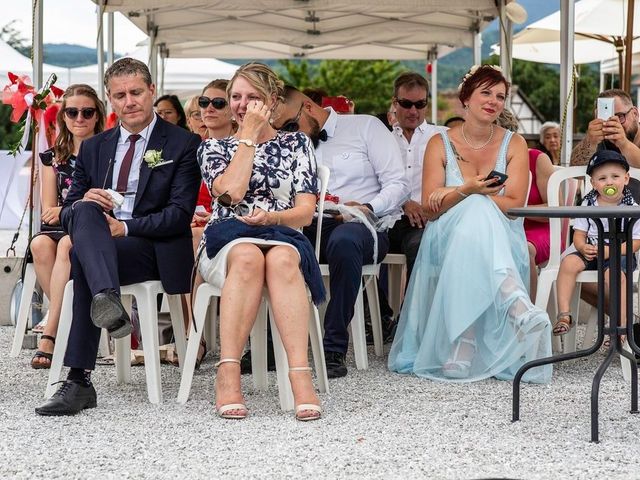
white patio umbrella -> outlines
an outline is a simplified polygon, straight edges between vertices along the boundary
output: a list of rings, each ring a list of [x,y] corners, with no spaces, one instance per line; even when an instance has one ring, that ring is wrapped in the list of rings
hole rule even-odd
[[[621,60],[625,40],[628,15],[629,0],[582,0],[575,3],[575,51],[574,55],[575,63],[586,63],[597,62],[618,56]],[[560,31],[561,27],[560,12],[558,11],[533,23],[513,37],[513,57],[525,60],[543,63],[560,63]],[[640,37],[640,8],[634,8],[633,17],[633,39]],[[640,42],[634,42],[632,51],[640,51]],[[500,50],[494,46],[494,51]]]

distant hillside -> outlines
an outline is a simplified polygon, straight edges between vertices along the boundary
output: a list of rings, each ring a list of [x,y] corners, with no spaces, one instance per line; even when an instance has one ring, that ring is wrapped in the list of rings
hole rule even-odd
[[[68,68],[96,64],[97,62],[97,49],[78,45],[64,44],[43,44],[44,56],[44,62],[50,64]],[[118,58],[120,55],[116,55]]]

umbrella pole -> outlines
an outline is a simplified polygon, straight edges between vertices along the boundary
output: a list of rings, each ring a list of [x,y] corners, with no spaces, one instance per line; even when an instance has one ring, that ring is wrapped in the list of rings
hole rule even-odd
[[[634,0],[628,0],[627,19],[625,47],[625,56],[624,77],[622,87],[627,93],[631,93],[631,76],[632,54],[633,33],[634,25]]]
[[[34,227],[35,197],[35,190],[37,179],[37,175],[38,147],[37,135],[38,131],[38,125],[36,121],[33,121],[31,126],[32,134],[31,136],[32,140],[32,157],[30,175],[29,200],[29,230],[28,241],[30,242],[37,230]]]

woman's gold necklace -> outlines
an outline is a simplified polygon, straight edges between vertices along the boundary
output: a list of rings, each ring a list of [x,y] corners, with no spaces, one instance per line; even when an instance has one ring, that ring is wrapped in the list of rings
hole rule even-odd
[[[463,122],[461,129],[462,136],[464,141],[471,149],[476,150],[480,150],[486,147],[491,141],[493,137],[494,133],[494,125],[493,122],[490,126],[490,134],[488,138],[483,144],[479,146],[475,146],[471,144],[465,135],[464,128],[464,124]]]

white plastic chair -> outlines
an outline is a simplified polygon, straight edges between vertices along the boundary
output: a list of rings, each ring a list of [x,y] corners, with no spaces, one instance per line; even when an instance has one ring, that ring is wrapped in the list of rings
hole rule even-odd
[[[367,347],[364,314],[363,286],[366,290],[371,320],[374,344],[374,353],[379,357],[383,356],[383,342],[381,318],[376,280],[379,275],[380,265],[362,265],[362,278],[354,308],[354,315],[350,323],[351,335],[357,369],[363,370],[368,368]],[[324,205],[324,195],[319,203],[316,236],[316,255],[319,262]],[[329,289],[330,277],[328,264],[319,264],[327,292],[328,300],[330,291]],[[318,167],[318,177],[323,185],[327,185],[330,173],[327,167]]]
[[[259,390],[266,390],[268,386],[267,369],[267,316],[270,318],[280,405],[283,411],[294,410],[294,401],[291,385],[288,377],[289,367],[285,350],[276,325],[274,315],[271,311],[268,292],[265,287],[263,294],[263,300],[259,308],[255,323],[250,334],[253,386]],[[188,399],[192,383],[196,357],[205,326],[208,308],[210,311],[210,337],[215,344],[217,321],[216,311],[221,291],[218,287],[204,282],[197,289],[193,310],[194,322],[191,327],[177,401],[183,405]],[[319,392],[327,393],[329,389],[322,340],[322,331],[318,308],[309,300],[309,334]],[[322,215],[329,171],[326,167],[319,166],[317,171],[320,182],[320,196],[318,206],[319,215]],[[319,249],[319,238],[316,242],[316,256]]]
[[[549,311],[552,319],[556,316],[556,304],[550,305],[549,300],[558,274],[561,258],[563,243],[568,246],[568,239],[562,235],[568,235],[568,222],[564,219],[553,218],[549,219],[550,227],[550,257],[546,266],[541,269],[538,280],[538,286],[535,304],[540,308]],[[562,183],[574,179],[584,180],[585,192],[590,188],[589,178],[586,174],[586,166],[576,166],[557,169],[549,179],[547,190],[548,206],[560,206],[560,190]],[[581,283],[597,283],[597,271],[584,271],[578,275],[576,288],[571,304],[571,309],[576,322],[579,315],[580,295]],[[569,352],[576,350],[576,327],[563,336],[562,351]],[[575,182],[566,191],[564,205],[572,205],[575,191]],[[630,173],[632,177],[640,179],[640,169],[631,168]],[[638,269],[633,273],[632,282],[638,282]],[[593,331],[593,324],[586,332]],[[586,336],[585,341],[591,341]]]
[[[23,340],[26,333],[27,325],[31,308],[32,298],[36,283],[36,276],[33,263],[26,263],[18,314],[16,320],[15,330],[10,357],[18,357],[22,348]]]
[[[131,297],[135,297],[138,307],[138,314],[144,351],[148,398],[151,403],[157,404],[162,402],[162,392],[161,385],[158,330],[157,295],[165,293],[160,281],[147,281],[121,287],[121,295],[124,306],[130,311]],[[72,313],[73,297],[73,281],[69,281],[65,287],[60,320],[48,382],[45,394],[47,398],[54,394],[56,389],[55,384],[60,378],[69,335],[73,317]],[[182,306],[180,295],[168,295],[172,322],[176,343],[176,348],[179,360],[185,359],[185,339]],[[119,383],[131,383],[131,358],[130,335],[115,341],[116,350],[115,361],[117,379]]]

